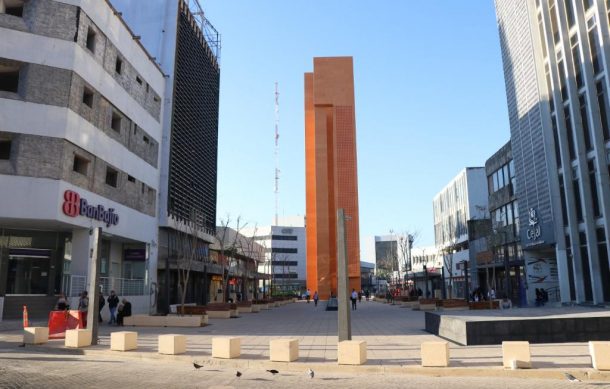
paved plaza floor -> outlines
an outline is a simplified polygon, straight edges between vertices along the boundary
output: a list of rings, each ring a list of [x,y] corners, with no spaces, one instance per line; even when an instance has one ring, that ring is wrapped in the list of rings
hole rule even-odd
[[[133,377],[138,377],[141,371],[156,371],[171,366],[172,371],[184,371],[192,374],[192,360],[207,367],[196,372],[202,376],[223,377],[225,384],[247,388],[247,379],[234,380],[234,369],[242,369],[252,379],[260,379],[249,383],[270,387],[281,387],[280,382],[308,385],[304,372],[311,367],[321,379],[313,382],[330,387],[376,387],[375,382],[365,377],[375,377],[392,387],[395,375],[397,388],[408,377],[415,382],[425,383],[425,378],[452,377],[467,377],[472,387],[479,380],[491,379],[501,381],[526,378],[531,383],[541,380],[553,380],[562,386],[563,372],[570,372],[582,379],[610,386],[610,374],[592,371],[587,343],[548,344],[531,344],[533,370],[506,371],[502,367],[501,346],[462,346],[451,344],[451,368],[420,368],[420,343],[440,339],[424,331],[424,313],[406,308],[374,302],[362,302],[352,314],[352,338],[367,341],[368,360],[365,366],[337,366],[337,312],[325,311],[323,302],[315,308],[313,303],[300,302],[254,313],[242,313],[240,318],[228,319],[210,319],[209,326],[198,328],[119,327],[104,325],[100,328],[99,345],[77,350],[68,350],[63,347],[63,340],[54,340],[45,345],[16,348],[21,342],[21,330],[0,329],[0,370],[7,378],[20,370],[6,368],[19,359],[33,361],[26,366],[33,366],[65,360],[68,365],[100,365],[105,369],[117,369],[117,374],[128,365],[130,371],[138,365],[138,370]],[[269,362],[269,340],[283,337],[299,339],[299,360],[291,363]],[[233,360],[218,360],[210,358],[212,338],[217,336],[238,336],[242,338],[241,358]],[[157,335],[167,333],[180,333],[188,336],[187,354],[178,356],[157,355]],[[109,350],[110,333],[118,330],[134,330],[138,332],[138,351],[114,352]],[[282,377],[269,377],[265,370],[275,368],[285,373]],[[322,381],[324,377],[331,378],[336,376],[342,379]],[[531,387],[520,385],[506,385],[513,387]],[[20,369],[29,369],[19,363]],[[156,376],[144,374],[143,378]]]

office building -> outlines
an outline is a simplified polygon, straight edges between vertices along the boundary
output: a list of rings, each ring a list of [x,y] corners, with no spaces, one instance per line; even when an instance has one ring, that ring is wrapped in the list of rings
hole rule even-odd
[[[349,289],[360,290],[359,226],[355,112],[353,64],[352,57],[314,58],[314,68],[312,73],[305,73],[305,120],[306,178],[307,285],[309,289],[318,291],[321,299],[327,299],[332,294],[337,295],[337,211],[343,208],[346,216],[345,224],[349,283]]]
[[[273,225],[246,229],[242,232],[247,236],[251,236],[260,245],[265,248],[264,260],[258,265],[258,272],[265,275],[259,282],[258,288],[266,295],[271,292],[275,294],[294,293],[304,292],[306,288],[307,273],[306,264],[307,259],[306,250],[306,233],[303,215],[291,217],[280,217],[278,221],[279,225]]]
[[[216,221],[219,86],[220,74],[219,60],[220,46],[219,35],[205,16],[198,0],[147,0],[144,7],[141,0],[112,0],[132,29],[159,64],[165,75],[163,140],[160,152],[159,235],[159,305],[161,310],[167,310],[167,306],[176,302],[179,297],[178,275],[175,268],[184,254],[179,243],[181,234],[190,229],[189,225],[194,225],[198,235],[197,262],[192,271],[187,300],[191,302],[204,303],[210,298],[207,292],[213,276],[206,265],[209,260],[209,245],[214,242]]]
[[[113,288],[122,297],[126,296],[131,300],[134,313],[149,313],[149,292],[157,282],[157,197],[159,189],[159,157],[162,138],[162,105],[165,83],[161,70],[107,1],[0,0],[0,199],[0,318],[11,319],[20,318],[25,304],[29,307],[30,317],[46,318],[61,292],[72,298],[72,307],[76,306],[78,296],[86,287],[91,254],[95,245],[91,232],[98,227],[102,228],[100,281],[105,295]]]
[[[608,4],[602,1],[496,0],[496,10],[501,44],[511,131],[511,143],[517,181],[517,195],[521,212],[520,227],[521,242],[526,264],[544,268],[537,277],[559,284],[561,302],[603,304],[610,301],[610,273],[608,248],[610,212],[609,151],[610,132],[608,66],[610,62]],[[528,279],[529,295],[534,286]]]
[[[435,248],[443,255],[445,267],[445,281],[447,285],[448,297],[463,297],[478,287],[477,269],[475,257],[478,252],[484,250],[486,247],[478,247],[470,248],[469,241],[474,233],[481,228],[478,226],[489,222],[487,186],[487,179],[484,167],[469,167],[464,169],[433,198],[433,212],[435,235]]]

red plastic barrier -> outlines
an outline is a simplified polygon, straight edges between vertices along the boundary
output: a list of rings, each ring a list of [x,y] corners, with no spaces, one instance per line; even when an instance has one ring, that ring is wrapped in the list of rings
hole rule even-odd
[[[66,311],[51,311],[49,315],[49,321],[48,325],[49,331],[49,339],[61,339],[65,338],[65,331],[69,329],[80,329],[85,328],[85,319],[83,312],[76,310]]]

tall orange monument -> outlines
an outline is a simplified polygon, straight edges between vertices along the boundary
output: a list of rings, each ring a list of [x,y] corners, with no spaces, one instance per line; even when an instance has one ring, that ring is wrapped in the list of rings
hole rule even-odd
[[[328,299],[332,294],[337,297],[337,210],[343,207],[347,219],[345,223],[348,267],[349,289],[361,289],[359,246],[359,229],[358,196],[354,85],[352,57],[323,57],[314,59],[314,71],[304,75],[305,93],[306,198],[307,272],[307,287],[311,292],[318,291],[320,299]]]

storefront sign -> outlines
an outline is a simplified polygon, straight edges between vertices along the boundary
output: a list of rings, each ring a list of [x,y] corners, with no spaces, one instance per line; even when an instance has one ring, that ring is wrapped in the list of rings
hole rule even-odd
[[[124,260],[129,261],[145,261],[146,259],[146,250],[144,249],[125,249],[124,252]]]
[[[538,219],[536,210],[534,208],[530,208],[529,211],[528,227],[527,232],[527,236],[528,240],[534,241],[541,237],[541,228]]]
[[[114,212],[114,208],[105,209],[103,205],[94,206],[89,204],[87,200],[81,197],[78,193],[71,190],[66,190],[64,193],[64,202],[62,206],[62,209],[65,215],[72,217],[83,216],[106,223],[106,227],[119,224],[119,215]]]

